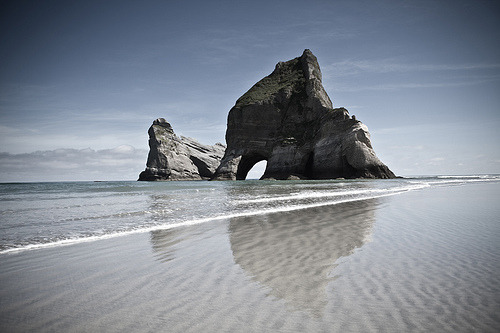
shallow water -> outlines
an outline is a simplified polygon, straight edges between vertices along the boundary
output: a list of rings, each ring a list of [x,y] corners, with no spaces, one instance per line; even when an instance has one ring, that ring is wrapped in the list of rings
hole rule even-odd
[[[71,244],[121,236],[133,233],[167,229],[241,216],[255,216],[268,213],[290,211],[399,194],[432,186],[446,186],[480,182],[500,182],[500,176],[447,176],[428,178],[385,180],[296,181],[184,182],[77,182],[43,183],[0,183],[0,253]]]
[[[0,255],[0,331],[83,331],[259,332],[496,332],[500,324],[500,206],[500,182],[490,178],[434,178],[414,180],[275,183],[205,183],[218,188],[217,192],[222,199],[233,198],[224,215],[194,207],[202,215],[187,214],[174,225],[166,220],[139,219],[141,227],[128,234],[65,246],[22,248]],[[189,188],[198,184],[144,184],[157,210],[161,209],[160,201],[152,199],[158,188],[174,186]]]

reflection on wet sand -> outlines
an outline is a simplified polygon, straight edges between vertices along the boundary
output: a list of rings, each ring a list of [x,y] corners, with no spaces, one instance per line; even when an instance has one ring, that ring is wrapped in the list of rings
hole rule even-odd
[[[233,218],[229,219],[228,234],[234,262],[239,265],[250,278],[268,288],[271,296],[284,300],[291,308],[305,310],[315,315],[321,315],[327,303],[326,285],[336,278],[334,269],[338,263],[338,258],[350,256],[356,248],[360,248],[370,239],[376,211],[381,199],[368,199],[327,206],[283,212]],[[184,228],[178,228],[151,232],[151,244],[157,260],[167,262],[175,258],[176,245],[188,237]],[[287,193],[280,187],[254,187],[250,186],[226,186],[226,196],[221,196],[221,201],[228,203],[232,202],[229,198],[256,198],[278,197],[282,195],[290,195],[290,188]],[[152,211],[164,211],[170,201],[175,200],[174,196],[164,194],[151,197]],[[248,206],[233,206],[251,210],[268,209],[280,204],[289,204],[289,202],[271,201],[264,204],[254,202]],[[150,216],[153,220],[161,222],[167,220],[172,212]],[[314,184],[306,188],[311,191],[323,185]],[[230,207],[218,207],[211,207],[221,212]],[[199,210],[211,208],[200,205]],[[300,186],[295,189],[300,191]]]
[[[181,236],[183,230],[175,229],[169,229],[167,230],[162,230],[152,231],[150,234],[150,240],[152,248],[155,254],[156,259],[162,262],[167,262],[175,259],[175,245],[181,242],[183,239]]]
[[[271,288],[270,294],[285,301],[289,305],[296,309],[305,310],[320,316],[327,302],[326,285],[336,277],[331,274],[338,259],[352,254],[355,249],[361,247],[370,239],[378,199],[367,200],[291,212],[251,217],[231,219],[229,228],[231,247],[235,262],[240,266],[256,281]]]

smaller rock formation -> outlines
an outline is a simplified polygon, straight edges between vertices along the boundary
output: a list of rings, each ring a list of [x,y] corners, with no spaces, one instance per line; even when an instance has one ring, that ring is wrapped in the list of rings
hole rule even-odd
[[[219,143],[215,144],[214,146],[204,145],[191,138],[181,137],[176,136],[170,124],[163,118],[158,118],[153,123],[148,132],[149,136],[149,145],[150,149],[145,171],[141,172],[138,181],[179,180],[195,180],[210,179],[214,174],[225,151],[225,146]]]

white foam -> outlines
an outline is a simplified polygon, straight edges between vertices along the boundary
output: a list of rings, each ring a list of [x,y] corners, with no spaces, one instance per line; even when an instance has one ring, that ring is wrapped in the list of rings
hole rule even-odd
[[[267,197],[254,199],[236,200],[232,202],[235,204],[264,203],[279,201],[301,200],[306,199],[314,199],[334,197],[347,196],[361,195],[368,194],[384,194],[412,190],[420,189],[431,186],[427,183],[418,183],[415,185],[385,189],[378,189],[356,190],[341,191],[323,192],[305,192],[287,196]]]
[[[443,178],[442,180],[434,181],[436,182],[431,182],[432,185],[442,185],[440,186],[447,185],[460,185],[469,183],[486,182],[496,182],[500,181],[500,178],[490,178],[492,177],[484,178],[470,178],[464,177],[459,179],[449,178]]]
[[[437,178],[442,179],[452,179],[456,178],[463,179],[467,179],[484,178],[489,178],[489,176],[487,175],[461,175],[455,176],[444,175],[440,176],[437,176]]]

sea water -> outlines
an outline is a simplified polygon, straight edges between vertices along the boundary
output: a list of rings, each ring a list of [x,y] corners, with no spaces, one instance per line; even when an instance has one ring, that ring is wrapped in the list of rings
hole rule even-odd
[[[454,186],[479,182],[500,182],[500,175],[472,175],[401,178],[390,180],[333,180],[311,181],[263,181],[253,180],[229,182],[191,181],[165,182],[135,182],[131,181],[109,182],[56,182],[34,183],[0,183],[0,254],[51,247],[123,236],[135,233],[164,230],[236,217],[255,216],[276,212],[284,212],[397,195],[434,186]]]

